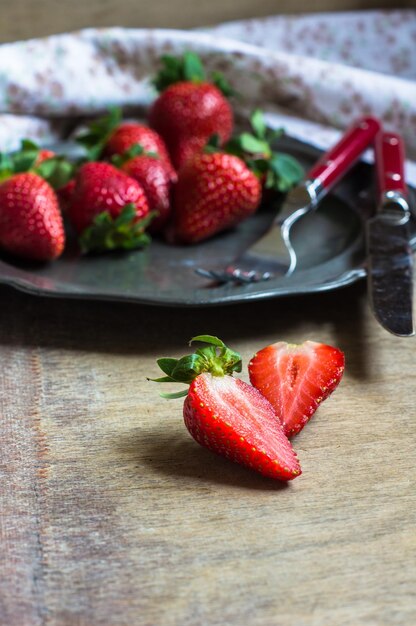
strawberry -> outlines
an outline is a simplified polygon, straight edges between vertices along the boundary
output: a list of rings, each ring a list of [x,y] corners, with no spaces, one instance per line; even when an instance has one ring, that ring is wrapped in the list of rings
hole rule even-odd
[[[284,434],[281,425],[268,401],[252,386],[239,379],[234,378],[232,374],[241,371],[241,358],[239,354],[231,350],[218,338],[208,335],[196,336],[191,341],[203,342],[205,346],[199,349],[193,354],[177,360],[169,358],[159,359],[158,364],[166,376],[155,380],[159,382],[180,382],[190,384],[189,389],[175,394],[162,394],[166,398],[186,396],[183,409],[183,413],[185,424],[192,437],[201,445],[220,455],[274,479],[286,481],[293,479],[301,473],[300,465],[289,441]]]
[[[88,162],[80,167],[75,179],[75,186],[67,210],[69,219],[80,236],[80,243],[83,251],[101,251],[111,249],[131,249],[145,245],[150,241],[144,230],[149,222],[149,209],[147,200],[142,187],[138,182],[112,165],[104,162]]]
[[[172,181],[175,182],[177,178],[176,172],[173,167],[164,141],[158,133],[145,125],[133,122],[125,122],[116,127],[109,137],[104,147],[103,156],[108,157],[115,155],[122,155],[131,148],[136,145],[140,145],[145,152],[155,154],[162,161],[170,175]]]
[[[197,155],[180,170],[177,184],[174,190],[175,223],[174,227],[176,239],[185,243],[195,243],[234,226],[256,211],[260,203],[261,197],[261,186],[258,179],[238,157],[221,153],[202,153]]]
[[[115,155],[123,155],[136,144],[140,145],[144,151],[157,154],[160,159],[165,163],[170,173],[173,183],[176,179],[176,173],[173,167],[164,141],[156,131],[143,124],[136,122],[122,122],[122,113],[120,108],[112,107],[108,114],[92,122],[86,130],[78,135],[77,142],[86,148],[89,159],[95,161],[102,159],[109,159]]]
[[[201,151],[212,136],[216,135],[221,146],[230,138],[233,127],[233,114],[232,109],[224,94],[218,86],[208,81],[198,56],[188,51],[181,59],[168,56],[163,57],[164,67],[154,81],[154,85],[162,92],[152,105],[149,115],[150,124],[163,138],[171,155],[174,166],[178,169],[191,157]],[[218,75],[213,79],[224,89],[224,80],[218,83]],[[225,89],[229,95],[229,89]]]
[[[165,225],[169,217],[171,209],[170,197],[172,184],[171,175],[168,166],[161,159],[146,153],[139,154],[140,145],[136,144],[133,148],[133,156],[120,164],[121,170],[137,181],[142,187],[145,193],[149,206],[150,210],[155,212],[156,216],[149,227],[149,231],[153,233],[159,232]]]
[[[339,349],[320,343],[307,341],[299,345],[278,342],[268,346],[256,353],[249,363],[250,382],[264,395],[274,408],[277,416],[281,419],[286,435],[291,436],[296,435],[304,426],[316,410],[319,404],[331,394],[340,382],[344,369],[344,355]]]
[[[0,246],[9,252],[20,257],[38,261],[47,261],[55,259],[61,255],[65,244],[65,236],[62,218],[55,193],[50,185],[39,176],[31,172],[26,172],[12,175],[0,185]]]

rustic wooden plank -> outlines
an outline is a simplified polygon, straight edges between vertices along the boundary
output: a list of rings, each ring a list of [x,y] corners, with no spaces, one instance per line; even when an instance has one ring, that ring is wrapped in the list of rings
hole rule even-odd
[[[43,486],[47,465],[45,458],[47,444],[42,430],[39,412],[39,399],[41,379],[37,349],[19,345],[24,335],[14,322],[6,305],[2,310],[9,322],[0,328],[1,357],[0,378],[0,485],[0,623],[8,626],[37,625],[43,624],[43,570],[45,557],[42,544],[42,518]]]
[[[186,28],[219,23],[225,21],[265,16],[280,13],[295,13],[325,11],[344,11],[348,10],[414,7],[414,0],[401,0],[399,4],[394,0],[279,0],[258,0],[254,3],[250,0],[212,0],[208,2],[189,2],[185,0],[155,0],[151,1],[119,0],[116,4],[111,0],[91,0],[87,2],[73,2],[58,6],[54,0],[37,0],[35,4],[30,0],[15,0],[8,3],[2,3],[2,18],[0,22],[0,41],[10,41],[69,31],[92,26],[101,27],[110,26]]]
[[[414,340],[397,339],[379,328],[369,314],[362,285],[332,294],[197,311],[148,308],[111,303],[75,302],[36,299],[2,288],[3,314],[1,337],[2,411],[13,417],[2,421],[2,437],[14,438],[20,454],[13,459],[13,480],[24,488],[2,491],[10,526],[15,522],[19,531],[7,535],[2,567],[23,581],[17,594],[7,576],[0,584],[0,596],[7,599],[7,624],[60,626],[251,625],[256,626],[393,625],[415,623],[415,475]],[[202,332],[216,333],[242,352],[246,363],[254,350],[276,339],[295,341],[311,338],[337,344],[346,351],[347,371],[341,386],[294,442],[305,474],[285,488],[215,456],[195,444],[182,425],[180,400],[167,403],[144,377],[156,373],[155,358],[161,354],[179,356],[191,335]],[[16,361],[5,382],[4,364]],[[17,415],[27,415],[16,433]],[[32,587],[33,575],[42,581],[39,589]],[[10,390],[20,389],[18,404]],[[45,450],[39,467],[39,449]]]

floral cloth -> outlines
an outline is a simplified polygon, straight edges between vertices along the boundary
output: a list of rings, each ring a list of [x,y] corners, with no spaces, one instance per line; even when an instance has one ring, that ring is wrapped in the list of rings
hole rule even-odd
[[[142,111],[155,96],[147,77],[155,71],[159,55],[167,52],[179,53],[189,48],[198,52],[210,70],[221,70],[243,97],[234,104],[239,112],[246,113],[259,105],[267,112],[270,125],[284,125],[290,134],[324,147],[334,142],[340,132],[359,116],[372,114],[381,118],[386,128],[403,133],[409,159],[416,159],[416,56],[413,52],[416,44],[416,11],[402,10],[272,17],[224,24],[202,31],[149,30],[113,28],[93,29],[0,46],[0,149],[15,149],[22,137],[31,137],[45,145],[65,137],[83,116],[99,113],[111,105],[121,105],[134,113]],[[409,164],[409,179],[416,183],[416,168]]]

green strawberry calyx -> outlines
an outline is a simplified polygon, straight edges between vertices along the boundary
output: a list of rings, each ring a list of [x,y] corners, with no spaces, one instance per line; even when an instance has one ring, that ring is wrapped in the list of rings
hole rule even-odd
[[[112,164],[119,168],[123,166],[127,162],[132,159],[138,156],[145,156],[153,158],[158,159],[160,158],[158,153],[153,151],[146,151],[141,144],[137,143],[127,149],[123,154],[119,155],[112,155],[111,160]]]
[[[19,150],[8,153],[0,153],[0,183],[16,174],[30,172],[34,173],[45,179],[55,190],[67,184],[74,174],[75,166],[66,157],[59,155],[55,155],[43,160],[39,164],[38,162],[42,148],[32,141],[27,139],[23,139]]]
[[[86,153],[87,160],[92,161],[100,160],[106,144],[112,133],[122,121],[122,111],[120,107],[110,107],[107,114],[91,122],[86,130],[78,134],[75,141],[84,147]]]
[[[131,250],[145,247],[150,243],[151,238],[145,231],[148,226],[157,214],[157,212],[151,212],[144,217],[138,220],[136,213],[136,209],[135,204],[131,203],[125,206],[117,217],[113,218],[108,211],[103,211],[95,217],[93,223],[82,232],[79,238],[79,242],[82,253],[111,251],[114,250]]]
[[[196,377],[205,372],[209,372],[214,376],[220,376],[231,375],[235,372],[241,372],[242,368],[242,360],[240,354],[227,347],[222,340],[217,337],[210,335],[198,335],[189,341],[190,346],[193,342],[200,342],[205,344],[203,347],[196,349],[194,353],[184,356],[179,359],[171,358],[162,358],[157,360],[158,365],[166,376],[154,379],[147,379],[160,383],[177,383],[190,384]],[[183,397],[187,395],[188,390],[186,389],[175,393],[162,393],[161,396],[168,399]]]
[[[302,179],[304,175],[303,168],[297,159],[286,153],[274,150],[272,144],[284,135],[284,129],[271,130],[267,127],[263,112],[257,108],[252,114],[250,118],[251,132],[244,132],[231,138],[223,148],[225,152],[237,156],[243,160],[246,164],[263,182],[265,188],[284,193],[288,191]],[[210,139],[207,147],[208,151],[213,150],[218,150],[218,140],[215,136]]]
[[[224,96],[229,97],[236,95],[236,93],[221,72],[213,72],[208,77],[206,73],[200,58],[197,54],[191,51],[185,51],[182,56],[163,55],[161,58],[162,67],[151,82],[158,92],[162,92],[169,86],[178,82],[188,81],[197,83],[208,82],[212,83],[222,92]]]

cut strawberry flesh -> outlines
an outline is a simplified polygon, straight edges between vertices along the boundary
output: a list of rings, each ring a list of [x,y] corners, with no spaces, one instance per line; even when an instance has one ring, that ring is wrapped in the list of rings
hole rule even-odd
[[[281,426],[270,403],[253,387],[245,382],[230,376],[216,377],[204,372],[192,382],[184,407],[184,417],[186,426],[191,434],[198,443],[229,459],[252,468],[266,476],[282,480],[291,480],[302,472],[295,453]]]
[[[271,345],[258,352],[249,363],[250,381],[269,401],[275,410],[277,416],[281,419],[286,435],[291,436],[299,432],[315,411],[320,403],[329,396],[339,383],[344,369],[344,354],[339,350],[331,346],[310,341],[307,341],[300,345],[288,344],[284,342],[279,342]]]

